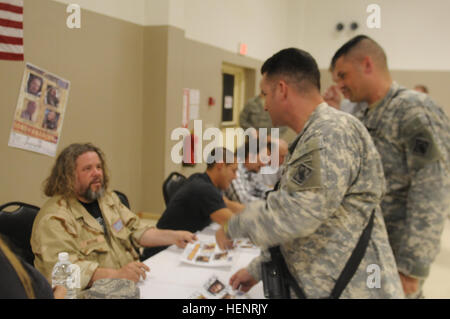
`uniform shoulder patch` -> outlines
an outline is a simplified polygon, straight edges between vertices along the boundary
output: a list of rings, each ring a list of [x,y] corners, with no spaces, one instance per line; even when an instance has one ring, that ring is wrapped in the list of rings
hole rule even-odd
[[[313,170],[313,169],[304,163],[301,163],[298,168],[297,171],[297,173],[293,177],[296,182],[300,185],[304,183],[312,176]]]
[[[292,192],[313,189],[317,189],[322,187],[321,174],[321,163],[320,152],[321,148],[320,138],[314,138],[305,143],[301,146],[296,147],[299,148],[294,153],[295,158],[291,159],[286,166],[285,171],[287,175],[288,190]]]
[[[405,137],[407,141],[407,150],[410,155],[409,161],[411,166],[416,168],[420,168],[425,166],[426,164],[440,159],[441,156],[437,145],[432,133],[431,128],[427,127],[423,120],[416,118],[407,125],[405,131]]]
[[[413,143],[412,148],[412,153],[416,155],[423,156],[425,156],[430,148],[431,144],[430,141],[422,136],[416,136],[415,138],[414,136],[412,143]]]

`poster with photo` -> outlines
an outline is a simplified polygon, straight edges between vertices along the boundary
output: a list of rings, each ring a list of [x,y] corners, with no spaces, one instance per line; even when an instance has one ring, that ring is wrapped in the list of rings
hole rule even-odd
[[[196,291],[187,298],[190,299],[249,299],[248,295],[240,291],[236,290],[232,290],[231,286],[226,284],[222,281],[215,275],[213,275],[204,283],[202,289]]]
[[[31,64],[27,62],[23,77],[8,145],[11,147],[15,147],[55,157],[61,134],[64,116],[70,88],[70,82]]]
[[[199,266],[213,267],[230,266],[232,265],[233,257],[233,253],[230,251],[225,251],[221,250],[215,242],[195,242],[195,243],[187,245],[181,257],[181,259],[183,262]]]

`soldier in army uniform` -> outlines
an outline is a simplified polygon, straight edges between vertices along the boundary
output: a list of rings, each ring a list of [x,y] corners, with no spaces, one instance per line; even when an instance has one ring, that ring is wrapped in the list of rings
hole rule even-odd
[[[100,149],[91,144],[72,144],[62,151],[58,157],[50,175],[45,184],[45,194],[51,198],[44,204],[34,221],[31,240],[32,249],[35,256],[35,266],[50,282],[52,269],[60,252],[67,252],[71,262],[79,266],[81,271],[81,290],[90,287],[97,279],[110,278],[128,279],[137,282],[146,276],[145,272],[151,270],[144,264],[139,262],[139,255],[134,248],[144,246],[158,246],[175,244],[180,247],[185,247],[188,242],[193,242],[196,236],[186,231],[162,230],[144,225],[135,214],[122,204],[115,193],[108,191],[109,180],[103,153]]]
[[[267,248],[279,245],[289,271],[303,290],[307,298],[324,298],[329,297],[335,283],[356,245],[374,210],[373,228],[366,252],[354,275],[342,293],[341,298],[403,298],[403,293],[392,250],[389,244],[386,229],[379,205],[385,190],[385,183],[380,157],[365,127],[352,116],[328,106],[320,96],[320,75],[316,62],[310,54],[301,50],[292,48],[280,51],[265,62],[261,70],[263,76],[260,86],[265,99],[265,109],[269,112],[274,125],[286,125],[293,129],[298,135],[289,149],[278,190],[270,193],[265,201],[251,202],[242,213],[233,217],[215,235],[220,248],[231,248],[231,238],[247,237],[263,249],[262,254],[232,276],[229,284],[246,292],[261,279],[261,263],[268,259]],[[380,285],[376,287],[367,284],[370,268],[374,265],[380,267]]]
[[[450,145],[450,127],[449,120],[444,111],[426,95],[400,86],[393,81],[389,72],[385,52],[376,42],[364,35],[355,37],[342,46],[333,57],[330,69],[339,88],[347,98],[354,102],[367,102],[367,106],[355,114],[368,129],[381,156],[387,185],[387,191],[381,205],[386,224],[390,242],[394,253],[405,293],[410,298],[420,297],[422,284],[429,273],[430,267],[438,252],[448,204],[450,165],[449,159]]]
[[[252,127],[258,131],[259,128],[267,128],[267,134],[271,134],[272,123],[269,113],[265,112],[263,104],[265,99],[259,93],[259,95],[249,100],[244,107],[240,115],[239,120],[239,125],[245,130]],[[283,135],[287,129],[286,127],[279,127],[279,136]]]

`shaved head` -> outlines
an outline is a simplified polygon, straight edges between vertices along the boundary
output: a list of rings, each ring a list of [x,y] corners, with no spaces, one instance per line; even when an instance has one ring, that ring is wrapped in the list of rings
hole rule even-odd
[[[345,97],[353,102],[365,102],[372,104],[385,96],[392,84],[392,79],[388,67],[386,54],[380,45],[372,39],[364,35],[360,35],[353,38],[343,45],[335,54],[332,59],[330,69],[334,80]]]
[[[335,54],[332,59],[330,69],[332,71],[334,70],[337,60],[341,57],[348,61],[357,62],[361,62],[365,57],[369,56],[378,70],[387,72],[388,70],[387,58],[385,53],[382,47],[376,42],[372,39],[364,35],[360,35],[353,38],[343,45]]]

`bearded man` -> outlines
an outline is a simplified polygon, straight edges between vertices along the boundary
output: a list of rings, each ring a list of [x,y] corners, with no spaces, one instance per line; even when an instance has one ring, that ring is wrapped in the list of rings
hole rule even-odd
[[[144,225],[137,216],[121,203],[117,195],[108,190],[109,179],[104,156],[99,147],[89,144],[73,144],[64,149],[58,157],[50,175],[44,183],[44,194],[51,197],[42,207],[35,220],[32,233],[31,244],[35,258],[35,266],[50,282],[52,269],[57,261],[59,252],[67,252],[72,263],[80,266],[81,280],[81,290],[90,287],[96,280],[104,278],[115,278],[128,279],[137,282],[146,276],[146,272],[150,270],[146,265],[140,262],[136,247],[148,247],[175,244],[183,249],[188,242],[193,242],[196,237],[190,232],[184,231],[162,230]]]

